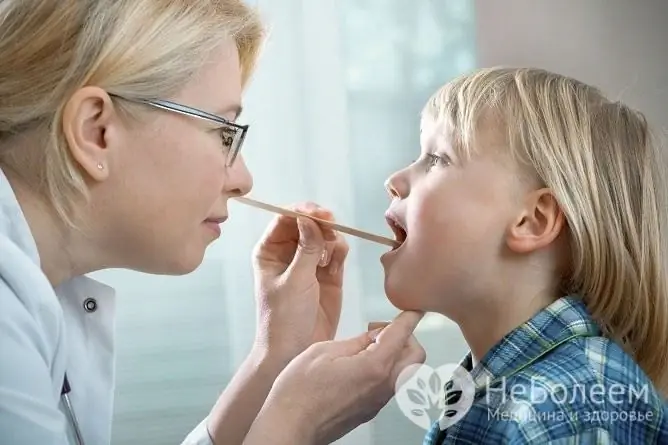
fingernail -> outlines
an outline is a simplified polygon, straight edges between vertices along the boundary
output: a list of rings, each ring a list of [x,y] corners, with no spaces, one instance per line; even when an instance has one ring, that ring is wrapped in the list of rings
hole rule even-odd
[[[390,325],[390,322],[370,322],[368,325],[368,331],[371,331],[375,329],[382,329]]]
[[[319,266],[321,267],[325,267],[327,266],[329,262],[329,258],[328,251],[327,249],[323,249],[319,262]]]
[[[372,342],[376,342],[379,335],[383,328],[378,328],[374,330],[369,332],[369,336]]]

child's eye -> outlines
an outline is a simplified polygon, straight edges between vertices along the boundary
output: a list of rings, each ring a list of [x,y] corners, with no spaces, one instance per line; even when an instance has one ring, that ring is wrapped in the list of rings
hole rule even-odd
[[[426,170],[429,171],[433,167],[439,165],[445,166],[449,166],[451,163],[450,159],[446,156],[428,153],[426,156],[426,164],[427,162]]]

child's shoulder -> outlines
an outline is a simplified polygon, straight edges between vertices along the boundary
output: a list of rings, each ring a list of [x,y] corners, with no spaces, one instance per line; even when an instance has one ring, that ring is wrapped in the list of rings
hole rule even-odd
[[[604,395],[609,396],[607,391],[612,390],[615,401],[619,398],[616,394],[622,391],[626,394],[640,393],[644,399],[661,401],[662,398],[640,366],[616,343],[605,337],[599,336],[572,338],[508,378],[508,380],[520,385],[529,384],[547,391],[551,394],[558,394],[568,389],[572,393],[571,397],[578,397],[572,391],[588,388],[593,389],[592,393],[585,393],[584,400],[597,401]],[[605,391],[605,394],[597,395],[597,391]]]
[[[565,443],[603,443],[662,443],[668,439],[668,413],[665,401],[636,362],[615,343],[604,337],[588,337],[570,340],[516,373],[488,388],[485,395],[485,403],[489,419],[488,434],[492,436],[522,438],[518,443],[530,443],[561,439]]]
[[[668,443],[668,407],[665,400],[640,367],[619,345],[604,336],[588,312],[583,301],[577,298],[561,298],[507,335],[473,368],[470,353],[461,365],[470,372],[471,381],[460,386],[473,385],[472,397],[460,397],[445,408],[458,415],[438,422],[426,437],[425,445],[463,443],[490,444],[502,443],[506,444],[545,443],[568,445],[582,443],[642,443],[651,444]]]

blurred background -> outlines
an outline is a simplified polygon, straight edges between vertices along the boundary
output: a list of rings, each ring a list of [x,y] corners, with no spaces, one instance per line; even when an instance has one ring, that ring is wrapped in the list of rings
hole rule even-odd
[[[311,199],[333,210],[338,220],[371,231],[391,235],[382,217],[389,201],[382,184],[387,175],[414,159],[419,151],[419,112],[431,93],[454,76],[482,65],[532,65],[557,71],[597,85],[612,95],[642,109],[662,132],[668,127],[668,3],[663,0],[539,0],[254,0],[271,29],[270,38],[246,96],[243,121],[251,126],[243,154],[255,178],[254,196],[279,205]],[[113,444],[178,444],[207,413],[250,348],[255,326],[250,252],[272,215],[230,203],[230,220],[224,225],[222,237],[210,248],[202,266],[188,277],[158,277],[111,269],[94,275],[117,289],[119,295],[117,330],[117,390]],[[397,312],[385,299],[379,256],[387,249],[349,237],[351,251],[347,267],[343,315],[338,337],[349,337],[365,330],[369,321],[393,319]],[[424,434],[391,403],[375,419],[336,443],[348,445],[391,445],[420,444]],[[458,361],[467,350],[456,325],[441,316],[428,316],[416,332],[428,353],[428,363],[437,366]]]

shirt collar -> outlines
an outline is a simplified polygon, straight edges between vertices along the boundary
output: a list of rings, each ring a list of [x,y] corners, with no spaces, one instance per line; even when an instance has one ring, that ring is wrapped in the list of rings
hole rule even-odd
[[[460,365],[469,372],[475,383],[476,390],[482,389],[492,381],[503,377],[507,377],[523,367],[527,366],[555,347],[571,338],[579,336],[597,336],[602,335],[600,329],[593,320],[581,298],[577,296],[567,296],[557,300],[539,312],[526,322],[508,334],[490,350],[472,370],[472,362],[470,353],[465,356]]]

